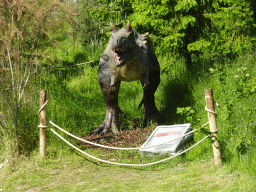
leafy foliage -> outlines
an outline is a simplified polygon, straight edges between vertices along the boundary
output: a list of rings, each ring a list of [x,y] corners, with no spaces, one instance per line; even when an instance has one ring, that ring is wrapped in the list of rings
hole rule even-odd
[[[252,46],[253,35],[255,37],[255,22],[253,19],[253,13],[251,5],[251,2],[246,1],[242,0],[221,0],[216,2],[212,4],[214,11],[207,14],[207,17],[211,18],[213,31],[209,34],[211,35],[208,41],[211,42],[211,52],[217,56],[221,55],[232,56],[235,54],[239,54],[243,53],[243,51]]]
[[[1,90],[0,94],[1,98],[0,102],[3,107],[1,108],[4,112],[1,116],[2,120],[0,125],[2,127],[2,134],[7,135],[14,151],[19,152],[23,146],[20,140],[22,133],[22,129],[25,127],[20,127],[21,123],[20,114],[22,106],[25,106],[29,96],[26,93],[26,89],[32,76],[36,74],[43,58],[46,57],[44,50],[49,47],[53,46],[56,41],[58,41],[58,34],[61,30],[64,22],[66,22],[72,14],[72,9],[67,9],[68,4],[64,4],[57,1],[43,1],[38,0],[34,1],[15,1],[5,0],[0,2],[1,9],[0,10],[0,65],[1,69],[0,74],[0,84]],[[26,95],[24,100],[23,99],[24,95]],[[5,123],[7,120],[9,124]]]

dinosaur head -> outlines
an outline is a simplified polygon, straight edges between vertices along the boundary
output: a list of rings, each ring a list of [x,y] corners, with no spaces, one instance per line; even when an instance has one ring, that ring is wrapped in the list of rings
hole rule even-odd
[[[135,38],[134,36],[134,32],[132,29],[130,22],[128,22],[126,28],[124,29],[118,30],[116,26],[115,25],[111,23],[112,30],[111,34],[113,41],[113,46],[112,50],[114,55],[117,66],[121,66],[125,64],[131,57],[132,52],[135,50],[136,46]]]

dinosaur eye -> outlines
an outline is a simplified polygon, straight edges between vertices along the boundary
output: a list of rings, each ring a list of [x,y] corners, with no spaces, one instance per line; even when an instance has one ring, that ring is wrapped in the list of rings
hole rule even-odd
[[[120,44],[125,44],[126,40],[126,39],[127,38],[123,37],[119,39],[116,39],[117,44],[122,45]]]

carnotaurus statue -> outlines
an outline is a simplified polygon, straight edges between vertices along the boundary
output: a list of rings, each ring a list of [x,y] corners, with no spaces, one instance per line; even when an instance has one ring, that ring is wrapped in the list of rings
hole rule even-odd
[[[140,34],[132,29],[130,22],[128,22],[125,29],[118,30],[116,26],[112,23],[111,24],[112,30],[110,38],[107,46],[99,61],[99,81],[106,103],[106,115],[104,121],[99,127],[95,129],[94,134],[106,134],[110,129],[112,125],[113,134],[118,134],[120,125],[119,122],[119,113],[125,116],[123,112],[119,107],[118,102],[118,94],[121,81],[131,81],[140,80],[143,87],[143,98],[139,106],[140,108],[144,103],[144,123],[151,119],[157,118],[158,122],[163,121],[164,117],[159,112],[155,105],[154,94],[160,82],[160,66],[153,49],[150,44],[148,33],[144,34]]]

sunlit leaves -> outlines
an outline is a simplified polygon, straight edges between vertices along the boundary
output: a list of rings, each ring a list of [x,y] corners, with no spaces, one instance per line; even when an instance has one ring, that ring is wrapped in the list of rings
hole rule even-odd
[[[181,10],[188,11],[192,8],[195,8],[197,5],[197,1],[195,0],[179,0],[181,1],[177,1],[177,5],[175,7],[175,11],[179,11]]]
[[[211,45],[211,42],[208,41],[204,39],[197,41],[188,45],[188,50],[191,51],[202,51],[202,52],[206,49]]]
[[[192,27],[194,27],[196,20],[196,18],[190,15],[188,16],[186,16],[181,19],[181,26],[180,24],[179,29],[186,29],[188,26],[189,23]]]

